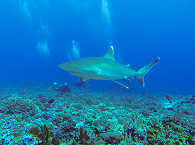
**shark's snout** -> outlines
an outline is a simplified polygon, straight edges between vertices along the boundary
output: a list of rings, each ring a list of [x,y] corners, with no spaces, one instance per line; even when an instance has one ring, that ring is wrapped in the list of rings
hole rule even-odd
[[[63,64],[59,64],[58,67],[61,69],[63,69]]]
[[[67,71],[71,71],[71,69],[67,66],[69,65],[63,64],[59,64],[58,66],[59,68]]]

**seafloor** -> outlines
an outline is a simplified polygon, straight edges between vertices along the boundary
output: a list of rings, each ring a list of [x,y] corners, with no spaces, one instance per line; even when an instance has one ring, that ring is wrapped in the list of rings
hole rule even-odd
[[[102,145],[106,144],[117,145],[147,145],[170,145],[193,145],[195,141],[194,133],[195,125],[195,95],[160,95],[162,96],[145,94],[146,95],[135,95],[132,93],[123,93],[115,91],[105,92],[90,90],[86,88],[80,88],[72,87],[70,91],[61,92],[27,84],[19,88],[15,87],[1,88],[0,93],[0,145],[52,145],[76,145],[80,144],[87,145]]]

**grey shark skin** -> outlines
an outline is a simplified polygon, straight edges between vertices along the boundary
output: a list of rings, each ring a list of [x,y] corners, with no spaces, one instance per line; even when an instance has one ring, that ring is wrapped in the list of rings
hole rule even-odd
[[[107,52],[103,57],[93,57],[83,58],[62,64],[59,65],[59,68],[69,72],[71,74],[77,76],[81,78],[85,81],[90,79],[99,80],[110,80],[126,88],[128,88],[127,86],[119,82],[118,80],[125,79],[129,80],[131,79],[138,78],[143,87],[144,85],[144,77],[150,70],[160,59],[161,58],[157,58],[154,62],[141,68],[137,71],[126,66],[116,61],[114,57],[114,51],[113,47],[110,47],[110,48]]]

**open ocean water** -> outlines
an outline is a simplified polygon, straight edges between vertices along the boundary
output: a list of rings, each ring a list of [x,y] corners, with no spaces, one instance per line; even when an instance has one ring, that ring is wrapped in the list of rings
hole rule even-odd
[[[195,140],[195,43],[195,0],[189,0],[100,0],[0,0],[0,122],[0,145],[7,145],[109,145],[147,145],[195,145]],[[143,75],[145,84],[143,88]],[[152,69],[148,69],[157,63]],[[64,64],[61,68],[58,64]]]

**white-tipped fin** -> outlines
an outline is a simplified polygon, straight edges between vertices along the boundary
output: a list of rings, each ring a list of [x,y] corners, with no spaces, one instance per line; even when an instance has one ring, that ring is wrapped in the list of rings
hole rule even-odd
[[[113,82],[127,89],[129,88],[129,87],[125,85],[118,81],[114,80],[112,80]]]
[[[130,64],[127,64],[126,67],[130,67]]]
[[[111,60],[115,61],[114,54],[114,48],[112,44],[104,56],[104,58],[111,59]]]

